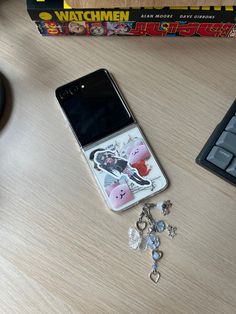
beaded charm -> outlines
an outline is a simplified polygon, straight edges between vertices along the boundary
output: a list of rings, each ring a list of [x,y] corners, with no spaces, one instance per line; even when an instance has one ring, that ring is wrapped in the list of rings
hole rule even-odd
[[[133,249],[135,249],[139,248],[140,245],[142,241],[142,236],[140,232],[135,228],[134,227],[130,227],[128,231],[129,239],[129,247]]]
[[[142,208],[142,211],[137,222],[135,227],[130,227],[128,231],[129,239],[129,247],[134,250],[139,249],[145,250],[146,249],[150,249],[152,253],[151,254],[153,261],[152,269],[149,276],[151,280],[156,284],[159,280],[161,275],[158,269],[158,264],[163,255],[163,252],[159,250],[160,244],[160,239],[157,234],[167,231],[169,236],[173,239],[176,234],[177,228],[173,226],[168,224],[163,220],[154,220],[154,219],[151,213],[151,209],[158,208],[164,216],[169,215],[172,204],[169,200],[166,201],[156,203],[158,204],[150,203],[145,203]]]
[[[169,214],[170,213],[170,209],[172,206],[172,204],[170,200],[168,200],[166,201],[159,202],[154,206],[159,209],[160,209],[161,213],[165,216]]]

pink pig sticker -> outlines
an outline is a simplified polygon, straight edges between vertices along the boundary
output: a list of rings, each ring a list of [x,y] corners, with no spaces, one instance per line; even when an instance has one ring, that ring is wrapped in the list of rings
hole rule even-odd
[[[126,154],[129,155],[130,155],[131,151],[136,147],[144,144],[142,140],[140,139],[136,139],[135,141],[129,142],[126,146],[125,151],[126,149]]]
[[[133,164],[143,160],[149,159],[151,155],[149,151],[146,146],[147,145],[142,144],[142,145],[136,147],[131,150],[128,160],[129,164]]]
[[[120,183],[116,182],[114,182],[114,183],[106,187],[105,190],[108,196],[110,196],[112,190],[116,187],[120,185]]]
[[[129,202],[134,199],[134,197],[127,184],[122,184],[120,185],[115,187],[110,193],[109,200],[110,198],[111,204],[115,207],[113,208],[117,208]]]

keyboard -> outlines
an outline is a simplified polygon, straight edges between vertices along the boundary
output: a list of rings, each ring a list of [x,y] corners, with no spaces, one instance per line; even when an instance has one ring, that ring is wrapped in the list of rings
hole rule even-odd
[[[196,159],[197,163],[225,180],[236,186],[236,99],[229,109],[221,122],[217,126],[210,137],[200,153]]]

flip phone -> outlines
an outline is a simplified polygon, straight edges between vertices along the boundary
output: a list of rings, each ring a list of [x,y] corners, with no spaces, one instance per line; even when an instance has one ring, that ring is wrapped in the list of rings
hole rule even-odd
[[[168,184],[167,179],[162,169],[132,113],[129,108],[116,83],[109,72],[105,69],[100,69],[75,81],[58,88],[56,91],[56,96],[76,138],[105,199],[108,207],[114,211],[120,211],[125,210],[145,199],[164,190]]]

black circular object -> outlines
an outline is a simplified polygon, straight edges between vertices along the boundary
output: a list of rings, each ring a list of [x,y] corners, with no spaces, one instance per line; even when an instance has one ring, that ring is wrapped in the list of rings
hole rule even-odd
[[[64,90],[60,92],[60,97],[63,101],[69,94],[68,90]]]
[[[69,92],[70,90],[71,95],[73,95],[77,93],[79,88],[79,87],[75,85],[75,86],[70,87]]]
[[[5,89],[4,87],[2,78],[0,76],[0,118],[3,113],[3,111],[5,103]]]

